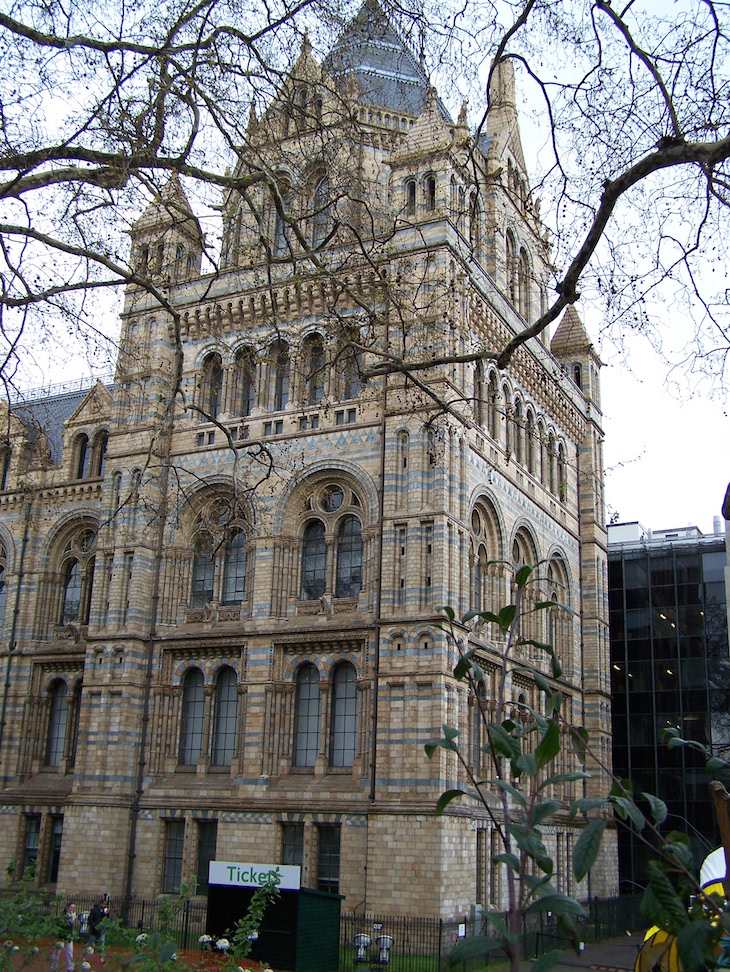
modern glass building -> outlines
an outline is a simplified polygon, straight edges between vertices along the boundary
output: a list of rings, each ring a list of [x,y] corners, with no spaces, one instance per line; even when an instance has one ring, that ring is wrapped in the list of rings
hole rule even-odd
[[[688,745],[669,749],[661,740],[661,729],[676,726],[685,740],[695,740],[719,753],[730,744],[730,672],[725,574],[726,542],[721,519],[716,518],[714,535],[704,535],[695,527],[651,532],[635,522],[609,526],[609,589],[613,739],[613,766],[615,775],[632,780],[634,791],[656,794],[668,804],[669,814],[664,830],[682,830],[689,835],[697,867],[707,853],[720,844],[702,755]],[[619,839],[619,875],[621,892],[630,892],[645,884],[651,850],[636,835],[621,828]]]

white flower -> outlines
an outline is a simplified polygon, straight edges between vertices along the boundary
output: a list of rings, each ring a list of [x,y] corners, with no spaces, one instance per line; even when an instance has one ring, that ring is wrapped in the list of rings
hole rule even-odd
[[[175,962],[177,961],[177,953],[173,953],[173,954],[170,959],[170,961]]]
[[[85,972],[89,972],[87,971],[91,969],[91,964],[85,961],[81,963],[81,969]]]
[[[40,949],[36,946],[33,946],[31,949],[31,954],[35,955],[38,954],[39,950]]]
[[[198,941],[200,945],[208,944],[212,942],[212,936],[204,934],[199,937]]]
[[[85,954],[90,955],[94,954],[94,948],[91,946],[87,946],[85,949]]]
[[[230,948],[230,944],[227,938],[221,938],[216,941],[216,946],[215,946],[218,951],[228,951]]]
[[[135,943],[139,945],[145,944],[147,940],[147,933],[140,933],[135,939]]]
[[[4,943],[4,948],[9,949],[13,947],[13,942],[10,940],[6,940]]]
[[[15,945],[14,944],[10,950],[12,953],[16,953],[20,951],[19,946]]]

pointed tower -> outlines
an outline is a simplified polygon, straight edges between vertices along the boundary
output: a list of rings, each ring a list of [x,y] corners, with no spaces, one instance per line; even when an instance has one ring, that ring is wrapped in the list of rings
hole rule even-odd
[[[200,275],[204,237],[177,174],[174,172],[157,197],[147,207],[140,218],[134,223],[130,233],[132,242],[131,263],[137,273],[150,279],[157,285],[163,284],[180,283]]]

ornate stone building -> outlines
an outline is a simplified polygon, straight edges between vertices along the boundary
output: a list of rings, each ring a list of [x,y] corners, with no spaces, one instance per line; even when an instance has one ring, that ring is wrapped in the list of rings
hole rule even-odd
[[[174,177],[133,227],[132,259],[158,290],[127,288],[116,377],[109,386],[7,406],[8,443],[0,486],[0,568],[3,584],[0,869],[36,862],[36,882],[66,889],[157,895],[196,875],[204,892],[209,859],[301,863],[305,885],[344,894],[344,909],[446,916],[505,901],[491,822],[465,802],[436,817],[437,797],[466,778],[446,753],[429,761],[423,749],[445,723],[459,727],[471,760],[484,760],[468,694],[453,678],[454,652],[433,619],[439,606],[497,608],[509,602],[513,564],[540,562],[539,597],[567,602],[574,613],[535,614],[529,622],[536,637],[552,637],[562,660],[566,712],[589,729],[598,752],[610,764],[610,716],[599,360],[572,308],[551,339],[530,339],[501,373],[489,357],[545,307],[550,254],[527,179],[509,64],[496,73],[488,122],[478,138],[468,131],[465,109],[454,123],[404,41],[370,0],[320,65],[306,43],[291,73],[258,118],[253,110],[237,170],[243,181],[224,198],[220,265],[204,264],[204,238],[180,182]],[[546,835],[556,858],[560,888],[582,897],[616,889],[615,851],[610,841],[588,884],[574,888],[567,864],[577,825],[566,817]],[[470,636],[490,680],[498,670],[497,633],[486,624]],[[515,703],[537,702],[532,681],[512,678]]]

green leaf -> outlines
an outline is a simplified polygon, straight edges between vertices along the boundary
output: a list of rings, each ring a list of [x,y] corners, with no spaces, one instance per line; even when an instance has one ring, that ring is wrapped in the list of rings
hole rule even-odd
[[[582,762],[585,762],[586,755],[589,738],[588,734],[584,727],[579,727],[569,726],[569,734],[573,750]]]
[[[646,799],[650,806],[653,820],[656,825],[660,825],[666,820],[668,813],[667,805],[659,798],[647,792],[643,792],[641,796]]]
[[[531,972],[548,972],[559,960],[562,953],[558,950],[551,950],[541,956],[534,962],[530,965]]]
[[[545,734],[534,752],[537,759],[538,767],[541,769],[549,763],[554,760],[560,751],[560,733],[558,725],[556,721],[551,721]]]
[[[540,691],[544,692],[548,697],[552,692],[552,688],[542,674],[536,671],[533,674],[534,681]]]
[[[713,952],[714,943],[718,936],[710,921],[697,921],[689,924],[681,930],[677,938],[677,949],[684,972],[699,972],[703,969],[714,967],[715,959]]]
[[[605,818],[591,820],[584,828],[574,846],[572,863],[575,882],[580,882],[588,873],[596,860],[600,847],[601,841],[607,822]]]
[[[499,755],[509,758],[515,758],[520,755],[520,748],[519,741],[510,735],[503,727],[493,723],[489,723],[488,729],[492,746],[495,752]]]
[[[529,645],[540,649],[551,656],[554,654],[554,649],[552,645],[532,639],[523,639],[520,643],[524,645]]]
[[[501,789],[513,796],[513,797],[525,810],[527,805],[525,796],[520,791],[503,779],[494,779],[492,782]]]
[[[600,808],[605,806],[607,802],[606,798],[580,798],[572,802],[570,809],[570,817],[572,818],[578,813],[586,813],[592,810]]]
[[[465,796],[465,792],[461,790],[452,789],[443,792],[436,804],[436,813],[441,814],[445,808],[453,800]]]
[[[728,762],[718,757],[711,757],[707,762],[705,768],[708,773],[714,773],[728,768]]]
[[[492,924],[498,931],[502,940],[507,941],[510,939],[514,940],[515,936],[509,932],[503,916],[497,912],[487,911],[489,912],[482,912],[484,918]]]
[[[618,816],[624,820],[628,817],[632,822],[638,831],[643,830],[646,822],[643,815],[632,799],[615,796],[610,796],[609,800],[618,810]]]
[[[641,902],[641,911],[651,924],[656,924],[672,933],[676,934],[690,922],[687,910],[682,900],[675,890],[672,883],[659,865],[657,861],[653,860],[649,862],[649,882]]]
[[[538,827],[547,818],[561,808],[562,804],[556,801],[548,800],[535,805],[532,814],[532,827]]]
[[[523,774],[531,778],[535,776],[538,770],[537,761],[534,754],[530,753],[522,753],[512,762],[513,771],[516,776]]]
[[[455,619],[455,612],[451,606],[445,605],[437,608],[437,613],[443,613],[447,616],[448,620],[453,622]]]
[[[552,674],[553,678],[557,679],[561,677],[562,673],[562,667],[557,657],[553,655],[551,659]]]
[[[176,944],[168,942],[161,946],[159,953],[159,960],[161,964],[171,961],[177,949]]]
[[[668,749],[671,750],[685,745],[685,741],[678,737],[672,737],[667,740],[666,744]]]
[[[542,897],[532,902],[526,910],[526,913],[532,913],[540,911],[549,911],[557,915],[575,915],[579,917],[587,917],[587,914],[578,901],[560,894],[555,894]]]
[[[507,605],[500,610],[497,619],[497,623],[503,631],[507,631],[513,622],[516,614],[516,605]]]
[[[563,696],[560,691],[556,691],[546,699],[546,701],[548,712],[559,713],[562,704]]]
[[[505,852],[494,856],[493,861],[503,863],[510,867],[518,875],[520,871],[520,862],[516,855]]]
[[[528,834],[523,826],[514,824],[507,826],[508,830],[521,850],[531,858],[544,873],[552,875],[554,868],[553,862],[538,834],[534,832]]]
[[[447,741],[451,742],[458,737],[459,731],[453,727],[449,727],[447,724],[443,724],[442,729],[444,737]]]
[[[491,953],[504,949],[501,940],[480,935],[463,938],[458,942],[449,956],[447,962],[448,966],[453,966],[478,957],[484,957]]]
[[[519,568],[515,575],[515,583],[518,588],[523,588],[527,582],[534,569],[528,565],[524,565]]]

